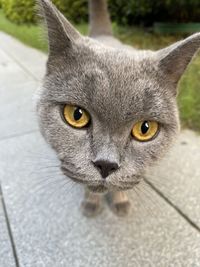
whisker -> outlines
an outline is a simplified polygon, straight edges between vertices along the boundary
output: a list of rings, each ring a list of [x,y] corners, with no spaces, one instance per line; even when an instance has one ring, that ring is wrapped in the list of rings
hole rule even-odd
[[[158,183],[157,182],[157,181],[147,179],[147,181],[144,180],[147,186],[147,187],[151,188],[151,187],[148,183],[148,181],[158,190],[167,198],[173,202],[176,203],[177,201],[174,197],[174,196],[171,192],[172,188],[168,186],[169,187],[165,187],[166,186]],[[167,190],[164,190],[164,186],[166,189]]]
[[[149,202],[147,206],[146,204],[146,201],[144,200],[144,196],[143,192],[142,192],[137,188],[139,187],[134,187],[134,189],[138,197],[138,201],[140,206],[144,212],[145,215],[146,211],[148,215],[152,217],[154,217],[154,216],[150,208],[149,207]],[[142,194],[142,197],[141,195]]]
[[[45,165],[43,167],[42,165],[39,169],[38,167],[38,170],[49,169],[54,168],[58,168],[61,166],[59,165],[48,165],[50,166]]]
[[[60,184],[60,185],[53,193],[51,192],[50,194],[52,199],[56,196],[59,191],[59,198],[61,195],[62,192],[63,194],[63,190],[64,186],[69,185],[69,183],[65,181],[64,180],[62,184]],[[73,186],[71,186],[69,190],[71,190],[71,187]]]
[[[161,208],[158,204],[153,196],[153,192],[154,193],[150,188],[151,187],[147,187],[146,184],[142,183],[141,182],[140,186],[137,187],[141,192],[145,198],[146,201],[147,199],[148,204],[148,208],[150,209],[152,214],[154,214],[154,217],[157,216],[156,210],[157,211],[158,211],[162,213],[162,209]],[[152,207],[151,203],[152,205],[153,203],[153,209]],[[155,208],[157,209],[154,209]]]
[[[61,188],[59,188],[52,193],[51,195],[51,199],[57,196],[57,192],[59,192],[59,198],[60,196],[63,200],[63,193],[66,198],[67,195],[67,198],[68,196],[67,201],[68,204],[69,206],[72,201],[74,205],[74,201],[77,200],[77,205],[79,206],[80,202],[79,204],[79,198],[72,198],[70,202],[69,201],[69,196],[70,198],[73,193],[74,193],[74,189],[77,188],[78,184],[73,182],[72,180],[71,183],[63,183]],[[55,201],[51,202],[54,207],[53,202]],[[81,199],[82,201],[82,198]]]
[[[32,193],[35,193],[33,194],[37,193],[37,194],[41,192],[43,189],[47,189],[51,184],[51,186],[55,185],[60,182],[65,181],[64,179],[56,179],[56,180],[52,178],[48,178],[50,179],[46,179],[46,180],[41,182],[40,180],[38,183],[31,185],[33,186],[32,189]]]
[[[65,189],[67,188],[68,190],[64,193],[67,193],[68,194],[70,190],[70,194],[74,192],[72,191],[76,186],[77,188],[78,184],[72,181],[69,181],[72,183],[67,183],[64,185],[68,185],[70,186],[65,188],[65,187],[62,188]]]
[[[64,174],[60,171],[62,170],[57,169],[53,169],[51,170],[47,170],[49,171],[45,170],[42,171],[36,170],[31,171],[28,175],[31,177],[35,177],[35,175],[39,175],[42,176],[40,175],[53,176],[59,176]]]
[[[27,163],[31,163],[35,162],[39,164],[43,163],[47,164],[45,163],[51,163],[51,164],[55,162],[56,163],[58,163],[58,159],[56,158],[48,158],[36,156],[30,157],[30,155],[29,155],[25,157],[27,158],[23,160],[25,161],[23,162]]]
[[[173,196],[171,192],[172,191],[172,187],[168,184],[167,183],[166,179],[168,179],[168,178],[161,180],[163,179],[159,180],[157,180],[159,179],[152,176],[151,177],[147,176],[144,178],[144,182],[146,178],[147,182],[144,183],[147,183],[149,181],[151,183],[158,189],[163,192],[163,194],[167,196],[169,198],[173,198]]]
[[[167,180],[170,181],[168,180],[173,179],[165,176],[164,178],[159,176],[160,177],[158,177],[151,175],[147,174],[149,175],[146,175],[143,177],[153,182],[156,182],[158,185],[163,187],[163,186],[168,187],[170,186],[166,184]]]
[[[137,198],[137,202],[138,208],[141,208],[142,209],[141,212],[144,213],[147,211],[145,207],[144,209],[144,204],[141,200],[140,202],[141,198],[141,197],[137,188],[138,187],[133,187],[134,193],[135,193]],[[129,191],[128,194],[129,196]]]
[[[144,182],[143,187],[143,189],[147,192],[145,193],[149,194],[151,201],[155,207],[156,207],[158,212],[162,214],[163,214],[163,208],[160,203],[161,202],[159,202],[154,198],[156,197],[152,197],[155,193],[149,185]],[[157,193],[156,196],[157,198]]]

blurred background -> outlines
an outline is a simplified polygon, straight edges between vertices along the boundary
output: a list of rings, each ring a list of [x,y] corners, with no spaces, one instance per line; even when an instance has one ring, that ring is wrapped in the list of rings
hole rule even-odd
[[[121,40],[126,43],[142,49],[158,49],[200,30],[200,0],[165,0],[159,1],[153,0],[149,1],[143,0],[131,0],[127,1],[121,0],[108,0],[111,16],[113,20],[113,27],[115,35]],[[28,45],[40,50],[47,52],[47,43],[41,37],[41,28],[37,24],[37,18],[35,10],[35,0],[0,0],[0,30],[12,35]],[[180,92],[178,98],[178,102],[180,109],[180,114],[183,127],[186,127],[200,132],[200,93],[199,89],[200,79],[200,57],[198,56],[193,62],[185,74],[180,83]],[[88,0],[53,0],[54,3],[77,28],[83,34],[87,34],[88,30]]]

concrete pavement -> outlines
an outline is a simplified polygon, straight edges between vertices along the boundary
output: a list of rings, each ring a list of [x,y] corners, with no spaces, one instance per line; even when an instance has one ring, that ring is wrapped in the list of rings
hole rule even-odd
[[[133,204],[130,215],[125,218],[117,218],[110,211],[106,205],[102,214],[95,219],[88,219],[82,216],[79,206],[83,196],[83,189],[64,178],[57,167],[58,163],[54,153],[45,143],[39,133],[33,105],[32,97],[44,73],[46,56],[41,53],[22,44],[4,33],[0,33],[0,180],[2,191],[0,195],[0,267],[20,266],[33,267],[88,267],[93,266],[100,267],[170,266],[183,266],[200,267],[200,261],[200,137],[191,131],[186,130],[182,132],[176,145],[155,171],[153,168],[146,176],[152,187],[144,183],[138,190],[129,192]]]

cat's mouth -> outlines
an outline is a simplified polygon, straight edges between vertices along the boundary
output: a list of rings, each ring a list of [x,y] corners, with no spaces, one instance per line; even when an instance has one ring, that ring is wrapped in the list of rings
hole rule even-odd
[[[93,192],[100,193],[106,192],[108,189],[109,188],[105,185],[105,181],[102,180],[102,181],[97,182],[84,180],[84,179],[79,178],[66,168],[62,166],[61,169],[64,174],[65,175],[67,176],[75,182],[78,183],[87,185],[89,189]]]
[[[130,181],[113,182],[108,179],[108,180],[89,181],[84,179],[85,178],[84,176],[82,180],[81,177],[80,179],[81,175],[76,175],[69,170],[65,167],[62,166],[61,169],[63,173],[75,182],[78,183],[87,185],[90,191],[97,193],[104,193],[109,190],[123,191],[132,189],[134,186],[140,183],[141,177],[139,176],[135,176],[135,179],[131,180],[133,181],[128,180]]]

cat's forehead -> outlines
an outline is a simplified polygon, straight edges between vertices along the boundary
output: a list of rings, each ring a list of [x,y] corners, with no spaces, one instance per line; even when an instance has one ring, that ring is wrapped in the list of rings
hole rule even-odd
[[[165,93],[161,89],[159,83],[150,76],[146,75],[140,75],[136,72],[127,69],[126,73],[122,67],[122,69],[119,68],[117,71],[98,72],[94,75],[92,87],[86,89],[87,91],[87,96],[89,100],[88,104],[99,116],[104,117],[109,121],[114,118],[118,121],[131,121],[134,117],[138,119],[148,118],[159,117],[162,112],[162,109],[166,102],[166,97]]]
[[[166,97],[164,91],[160,90],[160,86],[153,73],[153,67],[150,68],[149,64],[149,60],[144,57],[141,61],[135,56],[122,53],[104,53],[97,57],[90,58],[90,56],[85,57],[85,59],[78,61],[77,65],[72,65],[71,70],[64,61],[60,70],[58,65],[57,67],[57,71],[48,78],[50,84],[46,86],[50,95],[54,98],[55,101],[78,105],[94,113],[106,121],[114,120],[118,121],[128,121],[134,116],[139,118],[148,117],[149,118],[159,116],[162,112],[163,106],[166,101]]]

